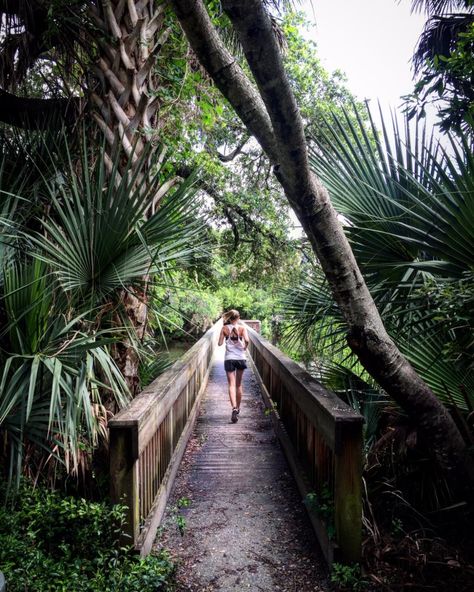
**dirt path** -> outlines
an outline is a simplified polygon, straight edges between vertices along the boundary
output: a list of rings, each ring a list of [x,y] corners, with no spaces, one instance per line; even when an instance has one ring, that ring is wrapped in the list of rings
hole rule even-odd
[[[258,385],[251,371],[245,371],[243,404],[238,424],[232,424],[221,351],[214,362],[201,411],[181,465],[157,545],[167,547],[178,562],[178,590],[182,592],[233,591],[263,591],[310,592],[327,590],[327,571],[300,497],[276,437],[273,432],[270,419],[265,414]],[[177,514],[185,519],[184,536],[179,533]],[[189,505],[178,510],[179,501],[184,499]]]

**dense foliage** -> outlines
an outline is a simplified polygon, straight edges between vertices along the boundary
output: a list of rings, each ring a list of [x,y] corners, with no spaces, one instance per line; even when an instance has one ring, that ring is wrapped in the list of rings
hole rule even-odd
[[[435,105],[442,131],[462,132],[466,135],[472,135],[474,128],[474,6],[473,0],[461,0],[433,2],[413,0],[414,9],[426,10],[428,17],[427,23],[418,44],[413,60],[417,79],[414,92],[408,99],[410,116],[424,116],[426,105],[431,103]]]
[[[105,503],[92,502],[73,498],[23,483],[14,499],[6,499],[4,487],[0,491],[0,566],[6,579],[9,592],[66,592],[153,592],[170,590],[174,567],[165,551],[142,559],[130,548],[122,544],[121,536],[125,513],[121,506],[108,507]]]
[[[45,460],[62,462],[68,472],[83,473],[90,466],[90,451],[106,438],[107,418],[110,412],[125,405],[131,394],[119,369],[119,345],[125,342],[145,361],[154,355],[152,344],[138,339],[132,331],[124,295],[144,295],[145,274],[163,278],[177,265],[186,265],[202,244],[202,223],[195,216],[196,202],[192,200],[191,178],[167,198],[162,197],[162,208],[144,217],[162,183],[159,168],[151,180],[144,175],[141,163],[154,156],[148,151],[132,168],[133,154],[122,177],[115,162],[110,175],[106,175],[106,154],[102,147],[92,159],[86,139],[80,140],[77,154],[70,153],[62,135],[22,134],[16,138],[5,130],[3,134],[0,175],[1,225],[4,239],[0,247],[0,312],[3,322],[1,337],[0,430],[5,443],[1,453],[10,476],[19,476],[26,457],[29,471],[45,474]],[[23,141],[33,135],[30,143]]]
[[[382,490],[386,498],[379,526],[401,532],[400,517],[410,505],[434,511],[452,501],[450,483],[426,462],[404,453],[416,447],[416,429],[362,368],[345,344],[346,328],[316,260],[297,226],[267,157],[214,86],[188,46],[175,17],[167,10],[160,19],[167,38],[151,69],[157,86],[143,97],[159,105],[159,121],[154,129],[139,129],[134,138],[146,145],[140,156],[132,148],[113,157],[117,138],[108,134],[106,146],[89,125],[80,139],[72,131],[17,133],[8,126],[0,129],[0,320],[0,468],[11,477],[26,473],[41,481],[71,474],[92,477],[93,454],[106,451],[108,418],[170,363],[161,355],[170,339],[195,340],[228,308],[238,308],[242,317],[262,320],[262,334],[279,344],[284,331],[289,337],[282,347],[365,415],[365,450],[368,469],[365,525],[374,542],[381,540],[369,496]],[[433,15],[418,50],[418,77],[410,115],[422,116],[425,103],[440,98],[442,127],[457,132],[444,151],[421,125],[403,132],[383,122],[379,127],[350,93],[340,72],[328,73],[321,65],[316,45],[304,37],[302,14],[277,14],[276,3],[269,3],[286,70],[310,140],[312,165],[329,190],[387,328],[411,363],[453,414],[472,444],[474,291],[473,261],[474,163],[471,147],[473,119],[473,48],[472,1],[419,2],[433,8],[462,6],[465,16]],[[165,554],[140,561],[118,543],[123,511],[22,486],[13,505],[0,508],[0,565],[9,579],[9,590],[74,590],[86,592],[166,589],[173,569]],[[89,16],[100,3],[94,0],[56,1],[46,10],[41,0],[23,2],[19,18],[0,13],[0,87],[39,98],[92,97],[105,118],[103,74],[96,77],[98,56],[115,51],[114,40],[99,36]],[[236,39],[219,1],[208,1],[207,7],[225,40],[241,57]],[[140,361],[140,372],[131,388],[124,378],[125,354]],[[334,573],[346,584],[359,573],[343,566]],[[385,473],[374,478],[371,467]],[[397,437],[402,456],[395,453]]]
[[[223,311],[235,308],[239,311],[242,319],[259,319],[262,323],[262,332],[268,339],[272,336],[271,320],[277,313],[280,287],[269,282],[274,279],[269,273],[268,286],[256,278],[253,282],[243,279],[239,273],[246,262],[240,266],[236,263],[226,265],[216,249],[213,259],[213,270],[207,270],[206,275],[200,277],[199,274],[175,273],[171,284],[164,286],[156,286],[153,293],[153,305],[150,317],[150,326],[154,329],[156,337],[166,346],[166,339],[175,339],[192,340],[202,335],[221,315]],[[279,275],[275,269],[275,275]]]
[[[330,190],[334,202],[345,219],[345,228],[388,329],[406,355],[438,396],[449,405],[455,404],[466,411],[473,403],[465,398],[474,389],[472,335],[474,320],[472,316],[473,272],[472,244],[474,239],[472,232],[474,163],[467,139],[451,140],[450,149],[446,152],[422,129],[415,130],[412,141],[410,128],[403,134],[395,123],[391,135],[382,120],[382,135],[372,123],[371,134],[360,140],[365,128],[362,119],[350,133],[346,133],[339,118],[335,116],[327,127],[326,143],[316,141],[312,159],[313,165]],[[293,335],[313,341],[320,353],[367,379],[352,355],[346,350],[344,324],[320,273],[316,270],[288,301],[288,308],[294,319]],[[345,355],[334,360],[334,354],[343,351]]]

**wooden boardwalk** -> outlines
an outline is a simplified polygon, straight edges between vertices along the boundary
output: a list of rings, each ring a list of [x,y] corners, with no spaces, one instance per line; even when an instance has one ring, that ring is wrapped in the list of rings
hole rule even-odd
[[[306,512],[272,427],[270,418],[266,416],[259,387],[250,368],[244,374],[244,396],[239,423],[231,424],[226,377],[223,368],[223,348],[219,348],[214,360],[206,392],[193,434],[188,444],[166,512],[162,530],[155,545],[167,547],[178,562],[178,591],[198,592],[217,591],[228,592],[246,590],[271,592],[275,591],[300,592],[322,591],[328,589],[326,565],[318,550],[318,544],[309,523]],[[186,521],[183,537],[178,530],[176,517],[178,501],[185,498],[190,505],[178,511]]]

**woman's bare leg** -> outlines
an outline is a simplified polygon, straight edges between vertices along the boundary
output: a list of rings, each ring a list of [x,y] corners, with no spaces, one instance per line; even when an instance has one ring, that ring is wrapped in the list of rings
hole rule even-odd
[[[230,402],[233,409],[237,407],[238,406],[236,400],[236,373],[237,372],[234,371],[230,372],[226,372],[228,383],[228,390]],[[237,373],[239,372],[238,370]]]
[[[241,399],[242,401],[243,391],[242,382],[244,370],[241,370],[237,369],[236,372],[236,406],[239,410],[240,409]]]

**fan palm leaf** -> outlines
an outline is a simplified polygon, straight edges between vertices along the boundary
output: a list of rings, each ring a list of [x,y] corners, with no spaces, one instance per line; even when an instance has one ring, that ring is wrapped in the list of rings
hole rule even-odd
[[[474,160],[466,137],[458,141],[451,139],[450,149],[442,149],[419,125],[412,131],[408,125],[402,135],[394,118],[391,131],[382,117],[380,133],[370,116],[370,130],[365,130],[362,117],[358,116],[356,125],[347,116],[334,117],[311,154],[312,165],[329,190],[333,201],[345,219],[345,229],[388,330],[408,358],[438,396],[450,404],[467,407],[461,389],[474,392],[471,352],[456,345],[470,333],[474,324],[472,313],[466,312],[462,319],[450,314],[448,304],[443,305],[441,295],[463,290],[468,298],[472,288],[474,229]],[[331,327],[330,338],[315,346],[323,352],[328,343],[338,357],[345,346],[345,324],[333,305],[320,274],[316,272],[304,286],[285,296],[284,305],[289,317],[290,333],[297,338],[318,338],[318,327]],[[347,348],[348,356],[346,366],[352,362]],[[464,281],[470,288],[459,288]],[[438,296],[435,304],[431,292]]]
[[[97,442],[98,428],[94,405],[98,400],[99,388],[115,399],[120,408],[129,401],[129,391],[106,347],[113,339],[109,332],[99,331],[92,335],[80,330],[84,315],[72,318],[66,299],[54,298],[58,287],[51,283],[44,264],[36,260],[30,263],[18,264],[4,271],[4,289],[3,298],[6,326],[3,331],[1,355],[3,366],[0,382],[0,429],[10,437],[12,453],[16,459],[10,467],[11,472],[20,467],[24,441],[29,440],[51,452],[52,447],[59,445],[62,451],[60,455],[74,469],[77,464],[76,452],[81,441]]]
[[[150,178],[145,172],[151,155],[146,151],[132,166],[133,157],[126,169],[120,172],[115,165],[111,174],[106,175],[106,152],[102,149],[92,166],[84,159],[80,175],[76,176],[73,163],[69,162],[69,174],[59,180],[54,179],[47,184],[51,205],[50,215],[42,224],[46,232],[30,235],[29,239],[36,249],[35,256],[48,264],[57,277],[64,290],[86,298],[94,306],[113,292],[141,281],[144,276],[163,273],[171,264],[184,263],[202,247],[204,224],[196,214],[200,204],[195,200],[193,186],[195,175],[191,176],[176,189],[172,195],[166,197],[156,212],[147,218],[146,213],[164,181],[158,172]]]
[[[377,130],[371,118],[371,132],[375,140],[375,149],[367,136],[363,145],[358,138],[363,132],[363,122],[359,122],[359,131],[347,121],[349,132],[337,117],[325,134],[327,142],[317,141],[318,153],[313,153],[311,160],[316,172],[321,175],[338,209],[350,222],[347,230],[362,266],[381,278],[385,267],[380,265],[381,261],[397,268],[401,276],[407,268],[415,269],[420,261],[436,261],[449,268],[449,277],[459,276],[472,265],[474,194],[472,186],[474,175],[474,160],[470,152],[464,149],[468,146],[467,139],[461,147],[451,138],[451,155],[442,149],[423,131],[415,130],[415,143],[426,142],[424,150],[404,138],[394,120],[392,140],[382,117],[382,136]],[[409,139],[411,132],[408,122],[404,137]]]
[[[95,445],[102,433],[105,419],[104,400],[122,408],[129,400],[130,394],[124,379],[114,361],[110,346],[123,339],[128,328],[111,321],[106,311],[119,305],[119,293],[143,284],[143,276],[164,275],[174,266],[187,263],[201,253],[204,223],[199,220],[199,203],[193,197],[193,176],[170,194],[163,197],[156,209],[157,196],[163,195],[162,186],[166,181],[157,166],[151,176],[145,171],[154,158],[151,148],[138,159],[133,154],[128,162],[117,160],[108,171],[104,149],[91,154],[84,140],[79,150],[80,160],[53,142],[43,150],[37,160],[31,152],[23,165],[36,170],[24,187],[25,201],[34,212],[34,217],[27,209],[19,216],[12,177],[4,175],[2,185],[3,222],[13,226],[15,245],[7,243],[8,257],[3,257],[0,278],[0,311],[2,318],[0,349],[0,431],[6,438],[11,456],[10,475],[18,477],[22,468],[24,444],[30,442],[66,464],[68,470],[78,470],[81,444]],[[46,201],[50,204],[47,210],[35,206]],[[156,212],[148,217],[151,201],[155,206]]]
[[[460,34],[467,32],[474,21],[474,13],[463,13],[459,14],[449,14],[445,16],[433,16],[428,21],[419,40],[413,59],[415,73],[419,73],[427,63],[432,62],[436,56],[449,56],[454,48]]]

